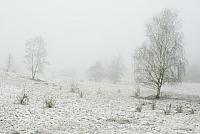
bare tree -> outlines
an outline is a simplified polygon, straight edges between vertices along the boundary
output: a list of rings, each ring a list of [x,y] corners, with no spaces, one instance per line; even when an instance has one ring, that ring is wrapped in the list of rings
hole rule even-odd
[[[25,45],[26,47],[26,49],[25,54],[26,52],[25,58],[25,62],[27,65],[28,70],[31,72],[32,79],[36,79],[35,78],[38,73],[42,73],[45,65],[47,64],[46,59],[47,54],[45,46],[46,45],[44,39],[42,37],[38,36],[38,37],[33,38],[27,41]]]
[[[114,83],[120,82],[123,75],[124,75],[125,65],[123,64],[123,60],[121,55],[118,55],[118,57],[114,57],[114,58],[111,62],[111,63],[108,67],[108,78]]]
[[[6,72],[7,72],[11,71],[13,64],[13,57],[11,53],[10,52],[6,60],[6,70],[5,68]]]
[[[101,82],[105,77],[105,69],[101,62],[99,61],[96,62],[96,63],[89,68],[86,72],[87,75],[90,80],[94,80],[96,82]]]
[[[181,28],[177,13],[169,9],[166,9],[153,18],[146,26],[147,41],[143,46],[135,50],[134,57],[134,75],[136,83],[142,84],[150,87],[156,89],[157,93],[155,98],[159,98],[162,85],[166,83],[175,84],[182,81],[183,76],[185,73],[185,65],[186,61],[184,57],[183,34],[180,29]]]

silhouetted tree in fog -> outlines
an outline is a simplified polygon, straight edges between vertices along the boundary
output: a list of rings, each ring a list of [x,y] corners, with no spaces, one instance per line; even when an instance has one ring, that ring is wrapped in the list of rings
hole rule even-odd
[[[135,80],[136,82],[150,87],[156,89],[157,93],[155,98],[159,98],[162,85],[166,83],[174,84],[178,82],[181,82],[185,71],[185,63],[183,42],[183,34],[180,29],[180,23],[177,13],[169,9],[166,9],[156,16],[154,16],[150,22],[146,26],[146,30],[147,42],[141,47],[135,50],[134,57],[134,68]]]
[[[26,52],[25,58],[25,62],[27,65],[28,70],[32,73],[31,74],[32,79],[36,79],[35,78],[38,73],[42,73],[45,65],[47,64],[46,60],[47,54],[45,46],[46,45],[44,39],[41,37],[37,37],[33,38],[27,41],[25,45],[26,49],[25,54]]]
[[[87,75],[89,79],[94,81],[97,82],[101,82],[105,77],[105,69],[101,62],[99,61],[96,62],[96,63],[89,68],[86,72]]]
[[[114,83],[120,82],[122,77],[123,77],[125,68],[125,64],[124,66],[123,61],[121,55],[117,56],[119,57],[116,57],[113,59],[108,67],[108,78]]]

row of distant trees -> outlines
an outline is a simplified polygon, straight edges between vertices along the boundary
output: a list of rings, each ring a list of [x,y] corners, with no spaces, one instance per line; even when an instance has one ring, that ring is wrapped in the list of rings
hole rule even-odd
[[[106,79],[112,81],[110,82],[116,83],[120,82],[122,78],[124,75],[125,70],[125,66],[123,62],[122,56],[120,55],[116,57],[114,57],[114,59],[107,65],[104,64],[100,61],[98,61],[91,66],[89,68],[86,72],[88,79],[96,82],[100,82]]]
[[[38,75],[44,71],[44,67],[48,64],[47,59],[47,52],[45,47],[46,45],[44,39],[40,36],[37,37],[33,38],[26,41],[25,46],[25,54],[23,62],[25,63],[28,70],[30,71],[32,80],[33,79],[36,79]],[[120,82],[124,74],[125,69],[125,65],[123,63],[122,56],[120,55],[112,59],[109,65],[104,65],[99,61],[98,61],[87,70],[86,73],[89,80],[92,80],[96,82],[100,82],[105,79],[107,79],[113,82],[114,83]],[[8,72],[12,70],[13,64],[13,57],[11,52],[7,58],[5,71],[6,70]]]

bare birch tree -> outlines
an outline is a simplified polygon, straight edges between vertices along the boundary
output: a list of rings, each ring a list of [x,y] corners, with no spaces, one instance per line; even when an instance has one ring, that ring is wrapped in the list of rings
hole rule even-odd
[[[28,70],[32,73],[31,74],[32,79],[36,79],[35,78],[38,73],[42,73],[45,65],[47,64],[46,60],[47,54],[45,46],[46,45],[44,39],[42,37],[38,36],[39,37],[36,37],[27,41],[25,45],[26,49],[25,54],[26,52],[25,58],[25,62],[27,65]]]
[[[145,44],[141,47],[135,50],[134,57],[134,75],[136,83],[138,83],[152,88],[157,90],[156,98],[159,98],[162,86],[166,83],[175,84],[182,81],[183,76],[185,73],[185,65],[186,61],[184,57],[183,37],[183,33],[181,31],[181,26],[178,17],[177,13],[169,9],[166,9],[153,18],[146,26],[146,32],[147,40]]]

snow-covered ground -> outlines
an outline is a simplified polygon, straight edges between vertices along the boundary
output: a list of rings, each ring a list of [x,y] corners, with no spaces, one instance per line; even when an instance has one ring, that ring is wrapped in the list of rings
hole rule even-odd
[[[149,134],[200,134],[200,84],[196,83],[184,83],[175,87],[163,87],[162,99],[156,101],[156,105],[155,110],[152,110],[152,104],[154,101],[145,97],[153,94],[154,91],[142,88],[141,93],[144,97],[140,99],[133,97],[135,89],[133,85],[127,84],[116,85],[103,83],[99,83],[79,82],[78,88],[83,94],[82,99],[79,94],[70,92],[70,80],[62,81],[54,81],[48,82],[31,80],[27,77],[23,77],[18,74],[1,72],[0,75],[0,133],[14,133],[18,132],[24,134],[35,134],[39,133],[44,134],[83,134],[87,133],[92,134],[142,134]],[[17,98],[21,93],[24,88],[30,100],[29,105],[24,105],[18,104]],[[54,108],[46,108],[44,102],[48,97],[53,97],[56,102]],[[163,109],[172,104],[171,112],[169,115],[165,115]],[[176,110],[177,105],[182,105],[183,109],[182,113],[177,113]],[[142,111],[137,113],[136,109],[137,106],[142,106]],[[190,113],[193,108],[194,110],[194,114]]]

